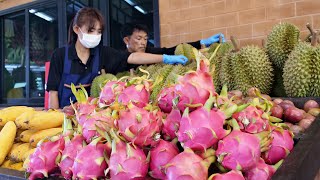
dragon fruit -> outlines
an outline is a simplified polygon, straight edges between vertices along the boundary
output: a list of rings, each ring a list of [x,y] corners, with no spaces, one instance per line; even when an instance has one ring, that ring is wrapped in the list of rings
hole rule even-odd
[[[171,87],[163,88],[161,91],[158,96],[158,105],[161,110],[166,113],[170,113],[172,110],[174,105],[173,102],[174,99],[177,99],[178,96],[175,91],[175,86],[169,86]]]
[[[58,163],[60,162],[61,154],[62,150],[63,152],[64,146],[65,145],[64,138],[61,136],[54,136],[49,139],[49,141],[43,142],[37,147],[34,153],[30,155],[29,159],[29,163],[26,171],[30,173],[29,179],[32,180],[39,178],[48,177],[48,174],[53,172],[54,171],[58,168]]]
[[[270,164],[274,164],[288,156],[288,154],[292,151],[294,143],[293,138],[293,134],[289,130],[281,129],[283,128],[279,128],[275,127],[277,128],[273,128],[272,133],[271,131],[272,140],[270,149],[262,154],[262,156],[266,163]]]
[[[216,94],[212,78],[207,68],[200,68],[196,71],[189,72],[183,76],[178,78],[177,84],[161,91],[158,99],[159,103],[159,106],[163,111],[168,113],[171,112],[173,103],[172,100],[178,98],[177,106],[179,110],[183,112],[188,106],[191,112],[196,107],[202,106],[206,101],[209,98],[210,94],[214,96]],[[200,61],[200,67],[202,63],[205,61]],[[204,67],[206,66],[202,65]]]
[[[245,132],[252,133],[252,134],[261,132],[267,130],[269,126],[269,121],[266,119],[265,119],[262,117],[264,113],[261,109],[258,109],[254,106],[248,106],[247,108],[240,112],[235,113],[231,116],[237,120],[241,130]]]
[[[165,165],[174,157],[179,154],[179,151],[176,145],[174,144],[178,141],[169,142],[164,140],[160,140],[156,147],[150,150],[150,168],[151,172],[149,173],[151,177],[158,179],[165,179],[166,176],[164,172],[164,165]]]
[[[133,85],[128,86],[120,93],[118,98],[118,102],[124,105],[128,105],[130,102],[136,106],[142,108],[146,106],[149,102],[150,92],[150,85],[148,81],[132,79],[131,81],[135,81]],[[127,82],[130,84],[133,82]]]
[[[92,138],[101,136],[100,135],[97,131],[97,127],[105,131],[109,131],[110,129],[115,127],[113,117],[112,119],[111,112],[111,111],[108,107],[108,109],[92,113],[90,114],[92,115],[87,116],[87,120],[83,123],[82,128],[82,134],[85,138],[87,143],[90,143],[92,139]]]
[[[99,97],[99,106],[102,107],[109,106],[115,102],[117,96],[123,91],[125,87],[125,83],[120,81],[110,81],[106,83],[104,87],[103,87]]]
[[[214,109],[211,110],[211,107],[214,101],[214,97],[211,96],[206,102],[205,106],[199,108],[189,114],[189,108],[186,109],[181,119],[180,126],[177,136],[179,141],[185,147],[191,148],[193,150],[205,151],[208,148],[212,146],[229,133],[230,132],[222,128],[225,120],[225,116],[224,113],[218,110]]]
[[[196,180],[207,180],[208,176],[208,169],[210,165],[215,159],[214,154],[213,154],[206,159],[203,159],[199,156],[194,153],[191,149],[187,148],[183,152],[179,154],[169,161],[167,165],[165,167],[166,179],[169,180],[185,179]]]
[[[90,144],[86,146],[80,150],[76,156],[72,167],[73,179],[82,179],[87,180],[92,179],[96,179],[100,177],[105,177],[105,176],[104,172],[107,167],[106,156],[105,158],[106,145],[101,143],[100,144],[101,137],[93,140]]]
[[[149,111],[144,108],[140,108],[133,105],[129,104],[127,110],[120,111],[119,120],[116,121],[119,129],[119,133],[128,141],[130,141],[135,145],[137,145],[141,147],[156,144],[157,138],[158,138],[162,121],[162,113],[157,109]]]
[[[175,87],[175,89],[180,98],[179,100],[178,107],[181,111],[184,111],[186,107],[190,107],[190,105],[193,106],[199,104],[205,104],[206,100],[209,98],[210,94],[213,96],[216,94],[214,85],[212,77],[208,71],[208,68],[206,68],[204,59],[198,62],[199,64],[197,70],[198,71],[190,72],[179,78],[178,79],[178,83]]]
[[[181,119],[181,115],[180,110],[176,109],[178,108],[173,108],[172,110],[163,121],[163,126],[162,131],[164,138],[164,139],[168,140],[172,140],[172,139],[176,138],[176,133],[178,132],[180,124]]]
[[[128,143],[126,143],[120,140],[120,139],[115,133],[112,128],[111,133],[112,137],[113,136],[111,156],[110,155],[109,166],[108,170],[110,173],[110,178],[113,179],[142,179],[140,180],[145,179],[146,176],[148,171],[149,164],[149,160],[141,149]]]
[[[217,150],[216,154],[218,158],[218,162],[222,164],[222,166],[228,169],[239,170],[244,170],[244,171],[248,170],[256,165],[261,155],[261,151],[265,149],[265,146],[268,146],[270,143],[269,135],[271,134],[267,131],[260,134],[251,134],[243,132],[239,130],[240,128],[236,120],[232,118],[231,122],[233,127],[233,131],[226,137],[219,141]]]
[[[62,176],[66,179],[71,179],[72,175],[72,171],[71,169],[73,165],[74,161],[75,158],[78,152],[83,148],[83,144],[85,140],[82,135],[78,135],[75,135],[71,141],[69,137],[65,137],[65,147],[63,151],[62,152],[62,156],[60,164],[59,162],[59,167],[61,171]]]
[[[76,104],[71,104],[75,112],[77,122],[82,126],[86,120],[88,115],[92,113],[95,109],[97,106],[97,105],[95,102],[96,99],[94,99],[90,101],[88,100],[90,99],[87,92],[83,86],[81,86],[81,89],[77,90],[73,83],[72,85],[71,83],[71,89],[73,93],[76,98],[77,102]]]
[[[246,179],[253,180],[270,180],[272,176],[275,172],[281,165],[283,161],[284,160],[279,161],[276,165],[273,166],[269,165],[266,164],[263,159],[260,158],[260,159],[256,166],[253,168],[245,172],[245,175]]]
[[[224,174],[217,174],[219,173],[211,175],[208,180],[245,180],[245,179],[242,174],[241,171],[232,170]]]

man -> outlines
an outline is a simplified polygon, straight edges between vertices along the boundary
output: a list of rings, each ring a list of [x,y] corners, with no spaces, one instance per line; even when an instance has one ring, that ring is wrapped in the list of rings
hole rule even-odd
[[[161,48],[149,47],[147,46],[148,34],[148,29],[145,25],[128,23],[122,28],[121,35],[126,46],[128,52],[143,52],[155,54],[164,54],[173,55],[176,47],[175,46],[170,48]],[[222,41],[225,42],[224,35],[221,33],[212,36],[206,39],[203,39],[199,41],[191,42],[189,44],[198,49],[200,49],[202,44],[206,46],[210,46],[213,43],[219,42],[220,38],[220,36],[222,37]]]

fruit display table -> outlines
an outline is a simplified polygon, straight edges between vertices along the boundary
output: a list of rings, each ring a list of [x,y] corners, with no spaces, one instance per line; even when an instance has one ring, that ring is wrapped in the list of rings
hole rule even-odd
[[[320,146],[320,117],[318,116],[311,126],[307,129],[305,133],[303,133],[295,138],[296,144],[293,150],[288,157],[287,157],[282,165],[276,172],[272,178],[273,180],[292,179],[315,179],[315,177],[320,170],[320,152],[319,154]],[[285,98],[292,101],[293,101],[297,107],[301,108],[306,101],[313,98]],[[316,101],[319,102],[319,98],[316,99]]]
[[[8,169],[0,168],[0,179],[3,180],[18,180],[25,179],[24,176],[25,178],[24,174],[26,173],[20,171],[12,170]]]
[[[276,172],[272,178],[274,180],[284,180],[282,179],[290,180],[299,179],[314,180],[317,175],[320,171],[320,140],[320,116],[318,116],[311,126],[305,132],[295,136],[295,145],[293,150],[285,160],[280,168]],[[25,173],[20,171],[12,170],[8,169],[0,168],[0,180],[16,180],[25,179]],[[315,101],[320,102],[320,98],[283,98],[291,101],[299,108],[303,108],[304,103],[311,99],[317,100]],[[56,177],[51,179],[57,179]]]

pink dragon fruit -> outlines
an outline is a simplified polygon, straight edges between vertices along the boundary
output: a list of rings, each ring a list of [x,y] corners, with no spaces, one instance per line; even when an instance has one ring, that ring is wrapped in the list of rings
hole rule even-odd
[[[167,116],[163,121],[163,125],[162,132],[164,136],[164,139],[168,140],[172,140],[172,139],[176,138],[176,133],[178,132],[180,124],[181,119],[181,115],[180,110],[179,110],[176,108],[174,108]]]
[[[211,175],[208,180],[245,180],[245,179],[242,174],[241,171],[232,170],[224,174],[217,174],[219,173]]]
[[[71,89],[73,93],[76,98],[77,102],[76,104],[71,104],[75,112],[77,122],[82,126],[85,121],[87,118],[87,116],[93,112],[97,106],[97,105],[95,102],[96,99],[94,99],[90,101],[90,99],[87,92],[83,86],[81,86],[81,89],[77,90],[76,89],[76,88],[73,83],[71,86]]]
[[[172,87],[164,88],[162,89],[158,96],[158,105],[161,110],[166,113],[170,113],[171,112],[174,105],[173,102],[174,99],[177,99],[178,96],[175,91],[175,86],[170,86]]]
[[[272,133],[271,131],[272,140],[270,149],[264,153],[263,154],[262,156],[266,163],[270,164],[274,164],[288,156],[288,154],[292,151],[294,143],[293,138],[293,134],[289,130],[285,130],[281,128],[273,128]]]
[[[174,144],[178,141],[169,142],[164,140],[160,140],[156,147],[150,150],[150,168],[151,172],[149,173],[153,178],[160,179],[165,179],[166,176],[164,172],[164,166],[174,157],[179,154],[179,151],[176,145]]]
[[[63,151],[65,143],[63,137],[61,136],[55,136],[50,138],[50,140],[42,143],[37,147],[35,152],[29,157],[29,163],[26,171],[30,173],[29,179],[32,180],[39,178],[48,177],[48,174],[53,172],[54,171],[58,168],[58,164],[60,161],[61,156],[61,152]]]
[[[261,132],[267,130],[269,126],[269,121],[266,119],[265,119],[262,117],[264,113],[261,109],[258,109],[254,106],[248,106],[247,108],[240,112],[234,113],[232,117],[236,119],[238,122],[241,130],[245,132],[252,133],[252,134]]]
[[[80,150],[76,156],[72,167],[73,179],[82,179],[87,180],[92,179],[96,179],[100,177],[105,177],[105,176],[104,172],[107,167],[106,156],[105,158],[106,145],[101,143],[100,144],[101,137],[93,140],[90,144],[86,146]]]
[[[92,138],[101,136],[100,135],[97,131],[97,127],[105,131],[109,131],[110,129],[115,127],[113,118],[111,116],[111,111],[108,107],[108,109],[92,113],[91,114],[90,116],[87,116],[87,120],[85,121],[84,122],[82,128],[82,134],[85,138],[87,143],[90,143],[92,139]]]
[[[110,81],[106,83],[102,90],[100,94],[99,101],[99,105],[100,107],[109,106],[115,101],[117,96],[123,91],[125,87],[125,83],[120,81]]]
[[[93,139],[97,137],[100,137],[99,133],[98,133],[96,128],[97,126],[101,128],[102,129],[106,130],[108,129],[106,123],[102,122],[104,121],[97,120],[93,118],[88,118],[84,123],[82,129],[82,134],[84,138],[85,138],[87,143],[90,143],[92,140]]]
[[[78,152],[83,148],[83,144],[85,140],[82,135],[78,135],[75,135],[71,141],[69,137],[65,137],[65,147],[63,151],[62,152],[62,156],[60,164],[59,162],[59,167],[61,171],[62,176],[66,179],[71,179],[72,175],[72,171],[71,169],[73,165],[74,161],[75,158]]]
[[[179,141],[185,147],[191,148],[193,150],[205,151],[208,148],[212,146],[229,133],[230,132],[222,128],[225,120],[225,116],[223,112],[219,111],[220,110],[211,109],[214,99],[215,98],[211,96],[206,102],[205,106],[199,108],[189,114],[188,107],[185,111],[181,119],[180,126],[177,136]]]
[[[206,159],[203,159],[199,156],[194,153],[191,149],[187,148],[183,152],[179,154],[169,161],[167,165],[165,167],[166,179],[169,180],[186,179],[203,180],[207,180],[208,176],[208,169],[210,165],[215,159],[214,154],[213,154]]]
[[[255,135],[243,132],[239,130],[239,126],[235,119],[232,119],[231,122],[233,127],[233,131],[226,137],[219,141],[217,150],[216,155],[218,158],[218,162],[222,164],[222,166],[228,169],[238,170],[242,170],[246,171],[254,167],[257,163],[260,157],[262,149],[265,149],[265,146],[268,146],[270,143],[269,137],[270,133],[266,131]],[[258,137],[260,135],[262,140]]]
[[[163,111],[168,113],[171,112],[172,107],[173,103],[172,100],[178,98],[177,106],[182,113],[186,107],[189,107],[191,112],[195,107],[202,106],[212,93],[213,97],[216,94],[212,78],[208,71],[208,68],[205,67],[205,65],[201,65],[206,68],[200,68],[196,71],[189,72],[183,76],[178,78],[178,84],[168,88],[161,91],[158,101],[159,101],[159,106]],[[200,65],[203,64],[204,61],[200,61]]]
[[[132,85],[128,87],[125,88],[120,94],[118,98],[118,102],[124,104],[122,105],[127,105],[131,102],[132,103],[136,106],[142,108],[146,106],[149,102],[150,93],[149,90],[149,85],[139,84],[135,85]]]
[[[175,88],[177,93],[179,94],[180,98],[178,105],[178,108],[182,111],[191,104],[192,105],[200,104],[204,104],[211,94],[213,96],[216,94],[214,85],[212,77],[208,71],[208,69],[205,65],[205,61],[201,60],[199,68],[194,72],[190,72],[186,74],[178,79],[178,84]]]
[[[120,111],[120,115],[119,120],[116,121],[119,129],[119,133],[124,136],[125,139],[132,142],[133,144],[141,147],[156,144],[157,138],[158,138],[162,121],[162,113],[157,109],[149,111],[145,109],[137,107],[131,104],[129,104],[127,110]]]
[[[266,164],[263,159],[260,158],[260,159],[256,166],[253,168],[245,172],[245,175],[246,179],[253,180],[270,180],[272,176],[275,172],[281,165],[283,161],[284,160],[279,161],[276,165],[273,166],[269,165]]]
[[[109,166],[108,170],[110,173],[110,178],[113,179],[133,179],[140,180],[138,179],[144,180],[148,172],[149,162],[149,160],[141,149],[128,143],[126,143],[120,140],[120,139],[115,133],[112,128],[111,133],[113,137],[112,146],[112,150],[109,162]]]

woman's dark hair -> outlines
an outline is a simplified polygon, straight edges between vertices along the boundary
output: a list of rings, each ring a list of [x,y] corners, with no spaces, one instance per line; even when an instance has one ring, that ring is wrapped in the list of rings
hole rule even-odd
[[[84,26],[84,25],[88,27],[88,31],[92,30],[94,27],[96,22],[99,22],[101,26],[101,31],[105,30],[104,29],[104,22],[103,17],[99,11],[98,9],[87,7],[83,7],[85,8],[82,8],[77,12],[75,16],[72,20],[69,26],[68,39],[68,43],[70,44],[76,41],[77,39],[77,34],[73,31],[73,27],[76,25],[80,27]]]

